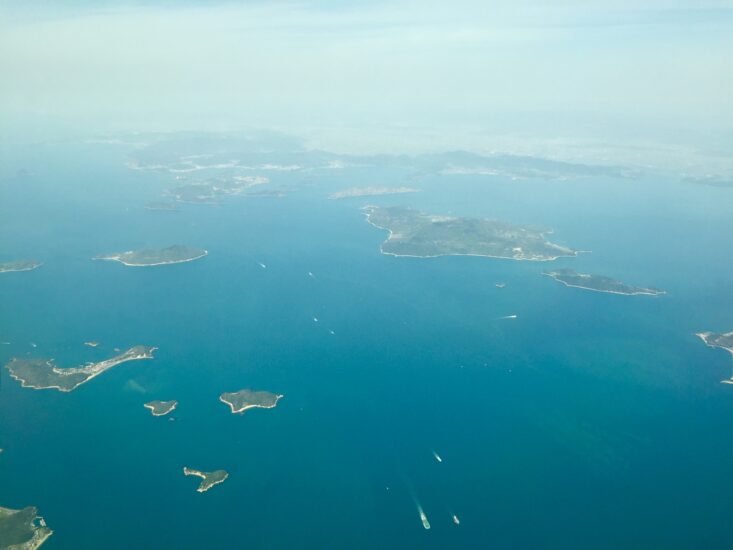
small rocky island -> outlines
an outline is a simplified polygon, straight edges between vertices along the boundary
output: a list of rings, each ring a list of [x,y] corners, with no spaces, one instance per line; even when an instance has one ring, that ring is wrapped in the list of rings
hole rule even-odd
[[[152,266],[156,266],[188,262],[204,257],[209,253],[206,250],[182,245],[174,245],[169,247],[160,249],[146,249],[99,256],[94,257],[93,260],[106,260],[117,261],[127,266],[139,267]]]
[[[526,226],[513,225],[505,222],[485,219],[431,215],[415,210],[398,207],[386,207],[368,206],[363,209],[369,222],[376,227],[389,230],[389,237],[381,246],[381,252],[388,255],[420,257],[424,258],[453,255],[468,255],[517,260],[547,261],[566,256],[576,256],[579,251],[545,240],[545,232]]]
[[[543,274],[569,287],[573,287],[588,290],[615,294],[632,295],[644,295],[657,296],[666,294],[665,291],[655,288],[645,288],[626,284],[622,282],[605,276],[579,273],[571,269],[560,269],[553,271],[543,272]]]
[[[256,391],[248,389],[243,389],[237,392],[223,393],[220,397],[220,401],[228,405],[231,409],[232,414],[241,413],[252,408],[274,408],[283,396],[266,391]]]
[[[333,193],[328,197],[331,199],[340,199],[356,197],[374,196],[398,194],[411,193],[419,192],[419,189],[407,187],[387,187],[372,186],[368,187],[354,187]]]
[[[41,262],[34,260],[18,260],[16,261],[0,263],[0,273],[9,272],[15,272],[30,271],[35,269],[41,266],[43,264]]]
[[[153,351],[158,348],[146,346],[135,346],[112,358],[95,363],[89,363],[85,366],[73,368],[58,368],[53,359],[30,359],[14,358],[6,365],[11,377],[19,381],[24,388],[41,389],[54,389],[64,392],[70,392],[108,370],[120,364],[128,361],[153,358]]]
[[[176,409],[178,402],[174,400],[168,401],[164,401],[156,400],[144,404],[144,407],[150,410],[153,416],[163,416],[168,414]]]
[[[0,507],[0,549],[17,550],[34,550],[40,547],[54,532],[47,526],[43,517],[39,516],[37,507],[29,506],[19,510]]]
[[[184,467],[183,470],[184,475],[189,476],[196,476],[202,479],[197,489],[198,492],[202,493],[207,491],[216,485],[224,482],[228,477],[228,473],[224,470],[218,470],[211,472],[204,472],[197,470]]]

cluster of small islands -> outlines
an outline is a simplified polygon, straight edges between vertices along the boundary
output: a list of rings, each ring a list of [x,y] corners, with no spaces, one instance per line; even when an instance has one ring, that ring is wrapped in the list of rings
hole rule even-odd
[[[14,358],[6,365],[11,377],[19,382],[22,387],[38,390],[50,389],[68,393],[116,366],[129,361],[153,358],[155,347],[138,345],[108,359],[78,367],[59,368],[52,359],[28,359]],[[31,506],[18,510],[0,507],[0,549],[33,550],[41,546],[53,533],[35,507]],[[270,392],[245,388],[235,392],[223,392],[218,399],[227,406],[233,414],[241,414],[248,410],[256,408],[270,409],[275,407],[283,395]],[[226,470],[217,470],[209,472],[183,467],[184,476],[196,476],[202,479],[196,490],[201,494],[224,482],[230,475]],[[175,400],[155,400],[142,404],[155,417],[166,416],[177,408],[179,403]],[[84,342],[91,347],[97,347],[99,342]]]
[[[118,365],[128,361],[153,358],[154,347],[137,345],[114,357],[95,363],[90,363],[80,367],[60,368],[56,366],[53,359],[24,359],[14,358],[6,365],[11,377],[20,382],[22,387],[39,390],[46,389],[53,389],[63,392],[70,392],[99,375]],[[235,392],[223,392],[218,399],[228,406],[233,414],[240,414],[252,408],[274,408],[283,395],[265,391],[257,391],[246,388]],[[184,467],[185,475],[194,475],[204,478],[197,491],[203,492],[224,481],[228,476],[227,472],[220,470],[213,472],[202,472]],[[165,416],[177,408],[179,401],[172,400],[168,401],[154,400],[143,405],[154,416]]]
[[[362,208],[368,223],[389,233],[380,247],[381,254],[400,257],[431,258],[443,256],[476,256],[519,261],[546,262],[579,256],[580,251],[547,239],[551,231],[494,220],[431,214],[408,208],[367,205]],[[153,358],[156,347],[138,345],[107,359],[75,367],[60,368],[53,359],[13,357],[5,366],[11,377],[23,387],[37,390],[52,389],[62,392],[71,392],[112,368],[126,362]],[[0,548],[35,549],[42,545],[53,533],[35,507],[30,506],[19,510],[0,508]],[[168,191],[168,196],[178,202],[212,202],[223,196],[241,194],[270,180],[261,176],[236,176],[226,179],[213,179],[181,185]],[[631,285],[604,275],[582,273],[566,268],[542,271],[545,276],[568,287],[619,295],[659,296],[666,294],[662,289]],[[149,248],[95,256],[93,260],[117,261],[128,267],[150,267],[189,262],[205,257],[208,250],[178,244],[163,248]],[[235,392],[224,392],[218,398],[236,415],[254,408],[273,409],[284,395],[244,388]],[[349,188],[329,195],[334,200],[372,196],[415,193],[421,190],[409,187],[370,186]],[[225,481],[230,475],[226,470],[205,471],[184,467],[182,474],[202,479],[196,490],[202,493]],[[708,346],[723,349],[733,354],[733,333],[700,332],[696,335]],[[164,417],[179,407],[178,400],[153,400],[142,405],[155,417]],[[30,271],[42,266],[41,262],[34,260],[17,260],[0,264],[0,273]],[[163,166],[165,170],[183,172],[194,171],[200,168],[193,160],[186,160],[177,168]],[[166,202],[147,206],[151,209],[169,210],[175,208],[172,203]],[[431,528],[424,513],[420,508],[420,518],[426,530]],[[87,346],[96,347],[98,342],[85,342]],[[505,283],[497,283],[496,288],[504,288]],[[722,383],[733,384],[732,377]],[[454,514],[454,523],[460,523]]]

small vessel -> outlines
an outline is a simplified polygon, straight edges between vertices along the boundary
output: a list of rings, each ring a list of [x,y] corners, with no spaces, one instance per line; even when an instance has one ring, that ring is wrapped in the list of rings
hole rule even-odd
[[[514,319],[518,318],[518,315],[514,314],[513,315],[509,315],[502,317],[499,318],[501,319]]]
[[[452,516],[452,520],[454,524],[459,525],[460,523],[460,521],[457,515],[453,514]]]
[[[329,332],[331,335],[335,335],[335,332],[333,330],[329,330]]]
[[[317,317],[313,317],[313,321],[316,322],[318,322],[319,321]]]
[[[314,274],[313,273],[309,271],[308,274],[309,277],[314,278]]]
[[[258,262],[258,264],[261,268],[266,269],[267,265],[261,262]]]
[[[496,288],[497,288],[501,289],[506,287],[506,284],[504,282],[500,282],[495,284]]]
[[[433,455],[437,462],[442,463],[442,459],[439,454],[435,451],[433,451]]]
[[[428,530],[431,528],[430,524],[426,515],[420,506],[418,504],[418,509],[421,521],[423,525],[424,529]]]

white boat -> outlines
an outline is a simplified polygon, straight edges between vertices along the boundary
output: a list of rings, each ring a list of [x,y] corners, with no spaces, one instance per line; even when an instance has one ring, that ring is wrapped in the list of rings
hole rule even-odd
[[[420,516],[424,529],[428,530],[429,529],[431,528],[430,524],[426,515],[422,509],[423,508],[418,508]]]

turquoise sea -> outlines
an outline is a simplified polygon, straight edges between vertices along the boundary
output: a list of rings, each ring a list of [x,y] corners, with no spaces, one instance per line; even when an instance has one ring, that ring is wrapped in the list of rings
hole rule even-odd
[[[100,359],[135,344],[158,346],[155,360],[124,363],[71,393],[23,389],[1,369],[0,398],[0,507],[37,506],[54,532],[44,549],[216,548],[721,548],[733,545],[728,524],[733,497],[733,386],[718,383],[733,374],[731,355],[705,346],[693,333],[733,330],[733,190],[684,183],[665,175],[556,179],[421,175],[391,164],[272,174],[273,183],[288,189],[285,197],[230,197],[218,205],[183,205],[180,212],[149,211],[142,206],[172,184],[168,175],[127,169],[125,146],[68,143],[6,148],[0,171],[0,261],[29,257],[45,262],[34,272],[0,274],[0,363],[16,356],[54,357],[62,367]],[[368,203],[406,205],[436,213],[489,217],[553,228],[552,240],[593,252],[547,264],[462,257],[427,259],[385,257],[378,250],[387,233],[368,225],[358,208]],[[568,288],[539,274],[549,266],[571,267],[669,291],[660,298],[617,296]],[[129,268],[114,262],[90,262],[95,254],[180,243],[207,248],[209,256],[191,263],[151,268]],[[277,408],[232,415],[217,396],[246,387],[285,394]],[[327,194],[350,186],[375,184],[419,186],[421,193],[333,201]],[[230,479],[205,494],[196,493],[197,479],[182,476],[182,467],[228,470]],[[154,399],[177,399],[180,405],[171,417],[153,418],[141,404]],[[416,509],[419,502],[433,527],[424,531]],[[97,349],[82,345],[91,339],[102,343]]]

